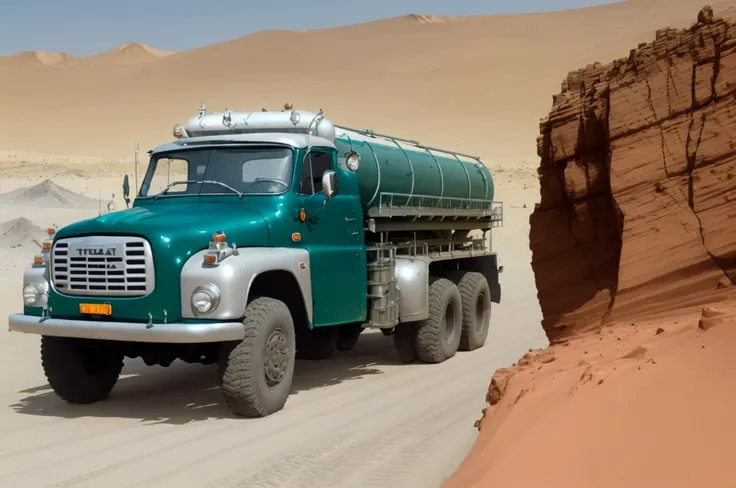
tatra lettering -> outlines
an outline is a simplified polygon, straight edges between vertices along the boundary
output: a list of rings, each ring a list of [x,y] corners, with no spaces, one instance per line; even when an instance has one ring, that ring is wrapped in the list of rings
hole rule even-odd
[[[110,248],[81,248],[77,249],[78,255],[81,256],[116,256],[116,249],[113,247]]]

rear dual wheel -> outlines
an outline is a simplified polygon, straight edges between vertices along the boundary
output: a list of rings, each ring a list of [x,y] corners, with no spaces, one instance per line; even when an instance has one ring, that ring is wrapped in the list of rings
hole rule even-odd
[[[450,278],[430,278],[429,297],[429,317],[421,322],[401,324],[395,328],[394,343],[402,362],[409,363],[417,359],[427,363],[440,363],[454,356],[458,350],[469,351],[482,347],[488,335],[491,305],[490,289],[486,279],[480,272],[461,272],[453,274]]]
[[[429,292],[429,318],[420,322],[416,326],[416,333],[414,342],[417,358],[427,363],[440,363],[454,356],[458,349],[461,340],[462,316],[462,306],[461,297],[457,286],[447,278],[436,278],[431,281]]]
[[[458,282],[458,289],[461,297],[463,314],[462,321],[462,331],[459,350],[464,351],[471,351],[482,347],[485,343],[489,331],[491,314],[491,293],[487,280],[483,274],[476,272],[464,272]]]
[[[427,363],[440,363],[455,355],[461,339],[462,311],[461,297],[457,287],[453,282],[445,278],[431,278],[429,289],[429,318],[419,322],[401,324],[396,327],[393,335],[395,347],[402,362],[409,363],[417,359]]]

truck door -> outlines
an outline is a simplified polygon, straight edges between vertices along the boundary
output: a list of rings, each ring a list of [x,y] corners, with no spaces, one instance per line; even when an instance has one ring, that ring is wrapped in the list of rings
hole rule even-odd
[[[309,251],[315,327],[364,321],[366,314],[366,256],[362,224],[362,211],[356,184],[350,180],[351,175],[337,166],[334,152],[313,148],[303,160],[298,183],[298,200],[306,215],[306,220],[299,225],[301,236],[301,245]],[[338,185],[337,194],[328,201],[322,189],[322,177],[325,171],[332,169],[337,173]]]

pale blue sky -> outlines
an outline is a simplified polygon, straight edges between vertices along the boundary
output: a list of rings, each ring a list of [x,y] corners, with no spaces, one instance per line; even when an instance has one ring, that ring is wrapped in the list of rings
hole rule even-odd
[[[482,14],[521,13],[570,9],[613,2],[613,0],[354,0],[280,0],[263,1],[241,0],[0,0],[0,56],[24,50],[64,51],[76,56],[88,55],[107,50],[126,42],[140,42],[162,49],[179,51],[232,39],[265,29],[315,29],[367,21],[413,13],[426,13],[451,16]]]

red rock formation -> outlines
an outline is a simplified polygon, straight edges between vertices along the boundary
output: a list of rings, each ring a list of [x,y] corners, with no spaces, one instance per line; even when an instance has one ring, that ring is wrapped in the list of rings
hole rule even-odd
[[[736,73],[736,22],[713,17],[712,10],[705,8],[691,28],[683,30],[661,29],[654,42],[641,45],[626,57],[605,65],[595,64],[569,74],[555,97],[550,115],[541,121],[538,145],[541,199],[530,219],[530,244],[544,327],[551,339],[612,317],[616,318],[655,313],[713,300],[713,292],[736,281]]]

